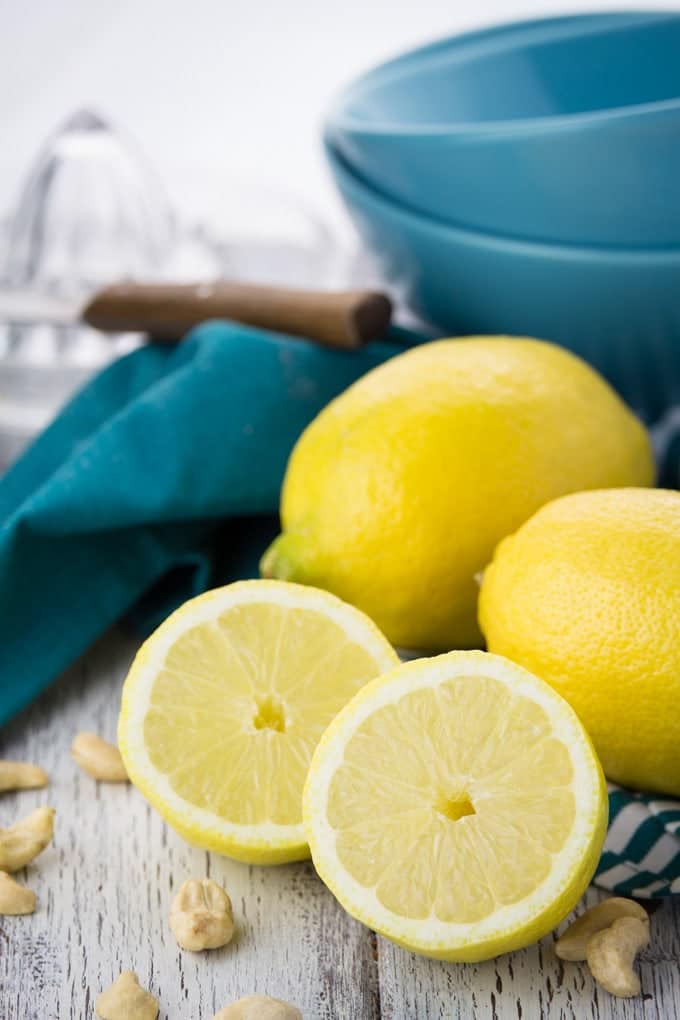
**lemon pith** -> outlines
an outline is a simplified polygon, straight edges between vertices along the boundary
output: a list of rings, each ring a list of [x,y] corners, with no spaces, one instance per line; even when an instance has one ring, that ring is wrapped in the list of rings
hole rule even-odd
[[[642,425],[601,377],[582,360],[553,344],[524,338],[475,337],[438,341],[415,347],[371,371],[328,405],[301,435],[288,462],[281,501],[282,533],[262,560],[262,575],[315,585],[330,591],[366,612],[396,646],[431,651],[480,646],[475,575],[487,565],[498,541],[515,530],[543,504],[569,491],[653,483],[654,469],[649,440]]]
[[[540,675],[572,705],[590,734],[608,777],[625,786],[679,796],[680,792],[680,508],[680,492],[656,489],[617,489],[575,494],[556,500],[540,510],[513,535],[501,543],[484,575],[479,604],[481,624],[491,650],[509,657]]]
[[[195,598],[171,615],[140,649],[124,685],[119,726],[119,747],[131,779],[172,826],[191,843],[250,862],[277,863],[309,856],[301,819],[301,794],[311,754],[327,723],[362,685],[399,661],[395,652],[367,617],[326,593],[284,582],[239,582]]]
[[[365,924],[411,951],[449,960],[476,961],[530,944],[555,927],[579,899],[596,868],[606,829],[607,799],[601,767],[584,730],[571,708],[544,683],[503,658],[479,652],[458,652],[406,664],[368,684],[339,714],[322,737],[312,760],[303,798],[306,831],[316,869],[346,910]]]

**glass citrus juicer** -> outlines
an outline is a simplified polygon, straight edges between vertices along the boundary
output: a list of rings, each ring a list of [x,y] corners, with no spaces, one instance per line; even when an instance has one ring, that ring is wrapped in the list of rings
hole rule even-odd
[[[119,281],[143,281],[147,284],[180,284],[200,280],[202,293],[216,281],[257,281],[281,287],[327,288],[347,285],[359,271],[364,285],[369,276],[365,263],[339,247],[325,223],[294,196],[280,195],[257,181],[246,186],[221,179],[211,229],[186,223],[173,211],[160,181],[131,141],[95,113],[84,110],[71,116],[41,149],[0,237],[0,472],[14,459],[32,437],[46,425],[65,402],[96,370],[142,343],[142,334],[108,324],[106,334],[83,321],[82,311],[95,291]]]

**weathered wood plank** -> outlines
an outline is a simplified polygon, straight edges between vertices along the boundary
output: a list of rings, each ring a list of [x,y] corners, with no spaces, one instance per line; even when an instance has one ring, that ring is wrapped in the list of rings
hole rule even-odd
[[[453,966],[417,958],[379,939],[376,964],[373,937],[344,914],[307,864],[270,869],[248,867],[185,846],[132,788],[97,785],[72,764],[68,750],[73,734],[86,727],[114,738],[120,683],[136,646],[115,634],[104,640],[48,694],[0,735],[0,757],[26,758],[43,764],[53,777],[49,790],[4,795],[0,800],[0,826],[46,802],[58,809],[57,840],[21,878],[35,888],[39,897],[39,911],[31,918],[0,918],[0,1020],[91,1020],[93,998],[123,969],[131,966],[162,1001],[161,1020],[209,1020],[219,1007],[241,994],[258,990],[298,1002],[306,1020],[378,1020],[381,1003],[383,1020],[554,1020],[669,1020],[680,1015],[680,906],[665,905],[652,919],[653,943],[640,965],[645,999],[622,1002],[597,990],[584,967],[556,960],[550,937],[537,946],[483,965]],[[204,874],[223,882],[232,897],[240,932],[234,945],[214,953],[195,956],[178,951],[167,925],[167,911],[175,888],[188,876]],[[600,895],[591,889],[587,898],[590,903]]]
[[[39,911],[29,918],[0,918],[0,1020],[91,1020],[93,998],[123,970],[131,967],[162,1002],[161,1019],[210,1020],[216,1010],[240,995],[257,991],[282,997],[298,1004],[307,1020],[334,1020],[339,1017],[379,1020],[377,970],[372,935],[347,917],[307,864],[275,868],[252,868],[188,847],[162,821],[131,786],[100,786],[79,771],[68,755],[71,739],[78,730],[91,729],[114,739],[121,681],[136,647],[132,642],[113,634],[104,640],[48,694],[0,735],[0,757],[25,758],[41,763],[53,777],[49,790],[4,795],[0,800],[0,826],[48,802],[58,809],[55,846],[47,850],[20,878],[37,890]],[[208,875],[224,883],[232,898],[239,931],[235,943],[217,952],[192,955],[178,950],[166,919],[173,892],[186,877]]]
[[[378,942],[382,1020],[470,1020],[587,1020],[669,1020],[680,1016],[680,905],[666,903],[651,918],[652,944],[642,957],[640,967],[643,997],[631,1000],[615,999],[597,987],[584,964],[563,963],[554,955],[552,935],[536,946],[477,965],[453,965],[426,960],[405,952],[382,939]],[[602,897],[598,891],[589,889],[584,903],[590,905]]]

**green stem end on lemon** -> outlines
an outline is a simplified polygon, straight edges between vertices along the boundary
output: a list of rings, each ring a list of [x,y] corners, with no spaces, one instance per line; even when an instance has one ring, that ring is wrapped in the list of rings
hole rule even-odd
[[[260,573],[262,578],[306,583],[305,571],[302,565],[304,561],[304,549],[303,540],[297,535],[283,532],[271,543],[260,560]]]

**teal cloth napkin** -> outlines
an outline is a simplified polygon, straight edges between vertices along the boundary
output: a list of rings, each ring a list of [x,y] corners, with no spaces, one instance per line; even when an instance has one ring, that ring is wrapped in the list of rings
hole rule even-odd
[[[361,375],[403,348],[396,343],[379,342],[353,353],[326,350],[300,340],[226,323],[207,323],[174,348],[148,345],[112,364],[83,389],[0,482],[0,725],[28,703],[106,630],[131,609],[138,624],[148,630],[180,602],[220,580],[256,575],[258,558],[275,532],[280,486],[289,453],[302,430],[330,400]]]
[[[148,631],[186,598],[220,582],[256,575],[259,557],[279,528],[276,512],[286,460],[299,434],[326,403],[361,375],[420,338],[396,330],[390,340],[350,354],[325,350],[299,340],[228,323],[209,323],[196,330],[178,347],[147,346],[111,365],[80,392],[0,483],[0,726],[26,705],[113,623],[126,614],[141,631]],[[642,897],[680,893],[680,803],[610,788],[611,825],[596,881],[609,891]],[[667,408],[655,434],[663,484],[680,488],[680,415]],[[648,388],[651,403],[640,399],[639,378],[630,379],[629,401],[650,421],[659,415],[657,395]]]

